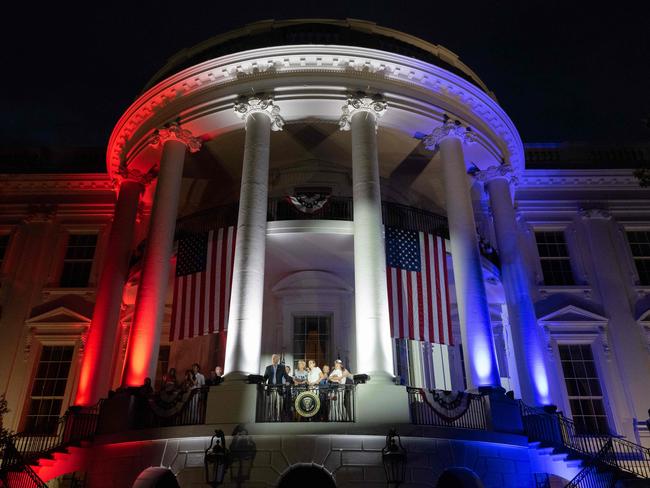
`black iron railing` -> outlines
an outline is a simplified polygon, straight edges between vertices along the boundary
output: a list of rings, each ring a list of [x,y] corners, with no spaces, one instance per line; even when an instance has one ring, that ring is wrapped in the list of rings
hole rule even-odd
[[[6,438],[0,445],[0,456],[2,459],[3,466],[0,470],[0,487],[7,488],[48,488],[48,486],[33,470],[25,461],[17,450],[10,438]],[[11,460],[11,463],[4,466],[6,460]]]
[[[590,459],[585,466],[564,488],[613,488],[617,481],[617,477],[615,473],[606,469],[608,466],[603,466],[607,461],[612,459],[614,455],[611,439],[604,445],[594,458]]]
[[[598,455],[608,443],[611,443],[611,454],[603,458],[603,463],[614,469],[618,469],[644,479],[650,479],[650,449],[641,446],[621,438],[606,434],[586,434],[579,432],[573,422],[560,413],[551,413],[520,403],[521,413],[525,432],[529,439],[592,459]]]
[[[179,397],[172,402],[167,402],[158,395],[148,398],[136,398],[136,404],[134,424],[135,429],[146,428],[180,426],[205,424],[205,419],[209,387],[192,388],[187,392],[178,391]]]
[[[8,440],[11,447],[3,453],[1,466],[3,470],[22,463],[28,462],[70,445],[76,444],[93,437],[96,431],[99,412],[101,404],[88,407],[71,407],[65,415],[58,420],[54,426],[47,426],[46,430],[41,431],[37,430],[18,433],[11,436]]]
[[[308,387],[288,385],[270,385],[260,384],[258,387],[256,413],[256,422],[355,422],[355,385],[321,385],[317,387]],[[299,396],[306,392],[311,393],[309,401]]]
[[[458,428],[486,430],[488,426],[487,407],[487,399],[484,395],[461,392],[445,392],[441,390],[426,390],[419,388],[407,387],[411,420],[413,424]]]

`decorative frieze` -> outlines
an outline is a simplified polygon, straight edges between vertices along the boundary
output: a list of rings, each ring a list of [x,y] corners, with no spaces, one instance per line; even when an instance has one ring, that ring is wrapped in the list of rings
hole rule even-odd
[[[149,143],[154,146],[162,145],[169,140],[174,140],[185,144],[189,152],[194,153],[198,151],[201,147],[201,140],[193,136],[192,132],[182,128],[178,123],[174,122],[169,124],[162,128],[155,131]]]
[[[453,120],[446,115],[445,114],[442,125],[433,130],[430,135],[423,137],[423,142],[426,149],[431,150],[435,150],[442,140],[451,137],[460,139],[464,144],[470,144],[476,141],[476,136],[470,127],[464,127],[459,120]]]
[[[273,98],[268,95],[256,95],[248,97],[242,97],[235,103],[234,108],[236,114],[246,122],[251,114],[258,113],[263,113],[269,116],[271,120],[271,130],[276,131],[282,130],[284,123],[283,118],[279,115],[280,111],[280,107],[275,104]]]
[[[378,129],[378,119],[383,116],[387,109],[387,103],[381,95],[370,95],[363,93],[357,93],[356,95],[348,97],[346,103],[342,108],[342,115],[339,121],[339,125],[340,129],[346,131],[351,129],[351,120],[353,115],[360,112],[367,112],[375,115],[375,128]]]
[[[600,208],[588,208],[590,209],[581,208],[578,212],[580,216],[585,219],[611,220],[612,216],[607,210]]]

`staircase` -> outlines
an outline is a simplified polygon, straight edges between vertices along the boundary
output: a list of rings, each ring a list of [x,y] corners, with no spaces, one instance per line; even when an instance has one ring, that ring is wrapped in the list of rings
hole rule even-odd
[[[650,450],[621,438],[606,434],[585,435],[578,432],[573,422],[559,413],[550,413],[544,410],[530,407],[520,402],[521,413],[524,430],[530,441],[538,443],[538,448],[551,449],[550,455],[564,456],[563,460],[572,459],[582,468],[568,484],[566,488],[612,488],[618,483],[624,486],[650,486]]]
[[[73,451],[81,446],[94,436],[99,415],[100,403],[90,407],[71,407],[65,415],[58,420],[54,427],[40,432],[25,432],[15,434],[0,442],[0,488],[48,488],[42,478],[51,479],[53,473],[48,471],[48,467],[59,466],[63,468],[66,464],[65,460],[71,456]]]

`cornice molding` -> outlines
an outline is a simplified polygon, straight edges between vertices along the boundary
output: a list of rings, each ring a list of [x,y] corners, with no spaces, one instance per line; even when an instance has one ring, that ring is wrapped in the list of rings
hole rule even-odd
[[[84,192],[89,191],[113,191],[113,181],[108,175],[84,174],[69,174],[59,175],[3,175],[0,182],[4,194],[48,193],[71,192],[80,191]]]
[[[190,109],[192,96],[231,84],[273,79],[287,79],[288,75],[303,76],[307,74],[341,74],[358,84],[376,80],[419,89],[424,97],[421,101],[429,104],[438,99],[454,107],[459,116],[475,118],[486,128],[499,146],[506,160],[518,168],[524,166],[524,149],[515,126],[496,101],[478,87],[458,76],[437,66],[412,58],[384,51],[350,46],[324,46],[299,45],[272,47],[241,52],[213,59],[189,68],[169,77],[147,91],[133,103],[117,123],[109,141],[107,159],[109,170],[113,171],[138,145],[153,129],[148,129],[148,121],[167,111],[170,119]],[[395,86],[395,92],[400,93],[399,86]]]
[[[631,170],[612,171],[610,170],[525,170],[519,176],[519,187],[556,187],[560,186],[569,187],[589,187],[596,188],[600,191],[604,190],[603,185],[615,187],[633,187],[640,190],[644,190],[639,185],[637,180],[632,174]]]

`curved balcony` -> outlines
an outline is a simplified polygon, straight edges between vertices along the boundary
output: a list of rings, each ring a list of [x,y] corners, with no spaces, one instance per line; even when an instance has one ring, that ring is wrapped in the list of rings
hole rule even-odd
[[[267,221],[322,220],[352,221],[354,217],[352,197],[329,197],[326,204],[320,209],[311,213],[300,211],[285,197],[268,199]],[[385,225],[409,230],[425,232],[444,237],[449,239],[449,228],[446,216],[402,204],[383,201],[382,206],[382,217]],[[186,233],[197,233],[237,224],[238,204],[234,203],[206,209],[178,219],[176,229],[177,235],[182,235]],[[499,260],[497,252],[481,237],[480,242],[481,255],[499,269]]]

